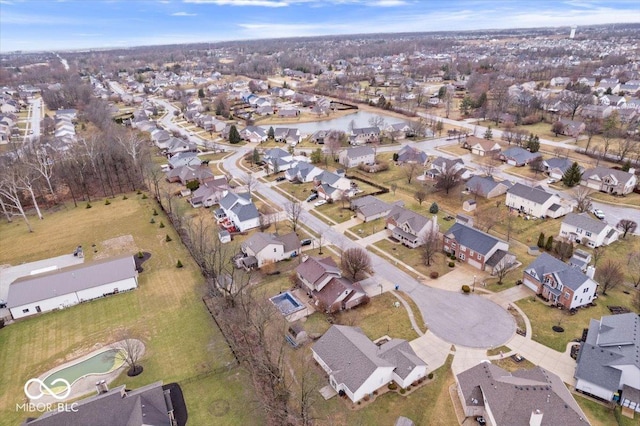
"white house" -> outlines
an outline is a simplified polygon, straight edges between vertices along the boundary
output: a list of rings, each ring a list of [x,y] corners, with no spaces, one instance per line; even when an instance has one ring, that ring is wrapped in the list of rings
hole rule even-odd
[[[635,313],[622,314],[602,317],[600,321],[591,318],[586,340],[581,346],[577,360],[576,372],[574,376],[577,380],[576,389],[580,391],[611,402],[616,394],[620,395],[620,405],[627,407],[632,407],[639,412],[640,402],[640,364],[637,357],[640,352],[640,337],[638,333],[640,326],[640,317]]]
[[[620,232],[603,221],[592,218],[587,212],[578,214],[574,213],[568,214],[564,219],[561,225],[560,232],[560,236],[570,241],[585,245],[593,248],[611,244],[619,238]]]
[[[415,248],[424,244],[424,236],[428,233],[433,231],[437,232],[438,227],[436,218],[430,219],[400,205],[393,204],[386,218],[386,226],[390,235],[399,241],[404,245],[411,248]]]
[[[290,181],[296,181],[303,183],[309,182],[313,182],[314,178],[324,172],[319,168],[308,162],[295,162],[294,165],[285,172],[285,177]]]
[[[537,217],[546,217],[557,218],[565,215],[573,210],[573,205],[568,201],[561,198],[556,194],[549,193],[540,187],[530,187],[517,183],[507,191],[505,204],[509,207],[520,211],[525,214]]]
[[[295,256],[300,252],[300,241],[295,232],[281,236],[277,234],[273,234],[258,232],[253,234],[241,244],[241,250],[245,255],[255,257],[258,268],[266,264],[273,263]]]
[[[249,229],[255,228],[259,226],[259,213],[256,207],[253,203],[249,194],[245,193],[238,194],[228,191],[219,203],[221,209],[226,216],[227,225],[233,225],[238,231],[243,232]]]
[[[226,176],[207,181],[202,184],[194,191],[192,193],[190,200],[190,204],[195,208],[203,206],[208,207],[218,204],[225,194],[230,188]]]
[[[393,339],[379,346],[374,343],[364,334],[360,328],[338,325],[333,325],[312,347],[313,357],[329,376],[330,385],[339,393],[344,392],[354,403],[393,381],[401,388],[405,388],[426,375],[427,364],[418,357],[406,340],[398,339]]]
[[[361,164],[375,164],[375,152],[372,147],[364,146],[360,146],[358,147],[353,147],[343,151],[339,155],[339,160],[341,164],[348,168],[357,166]]]
[[[129,290],[135,289],[138,283],[136,266],[133,256],[128,255],[85,263],[19,278],[10,284],[7,300],[7,305],[13,318],[17,319],[40,313],[68,307],[86,301]]]

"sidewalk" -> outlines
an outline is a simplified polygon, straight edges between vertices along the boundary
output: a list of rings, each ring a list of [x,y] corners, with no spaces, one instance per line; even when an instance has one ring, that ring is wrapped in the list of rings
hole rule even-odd
[[[376,233],[360,239],[354,241],[358,244],[365,248],[370,245],[372,245],[377,242],[383,240],[387,238],[389,234],[388,234],[387,230],[384,229]]]
[[[431,331],[427,331],[427,333],[420,337],[411,341],[410,345],[415,352],[417,356],[427,363],[427,372],[431,372],[444,365],[451,349],[451,345],[434,335]]]

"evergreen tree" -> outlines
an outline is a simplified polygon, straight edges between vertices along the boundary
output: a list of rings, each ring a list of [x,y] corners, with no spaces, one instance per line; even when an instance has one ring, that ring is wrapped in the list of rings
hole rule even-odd
[[[273,127],[271,126],[268,131],[268,138],[273,140],[275,137],[275,132]]]
[[[312,151],[310,155],[310,159],[312,164],[317,164],[321,162],[322,160],[322,150],[319,148],[315,149],[317,150]]]
[[[549,236],[548,238],[545,246],[545,250],[550,251],[553,249],[553,236]]]
[[[492,131],[490,125],[485,132],[484,135],[484,139],[491,140],[493,137]]]
[[[432,214],[437,214],[439,210],[439,207],[436,202],[433,202],[431,206],[430,207],[429,212]]]
[[[582,175],[579,164],[575,161],[570,168],[566,170],[562,178],[564,184],[569,187],[573,187],[579,183],[581,179]]]
[[[239,143],[242,139],[235,125],[232,125],[230,129],[229,136],[229,141],[231,144],[235,144]]]
[[[529,151],[533,153],[538,152],[540,148],[540,144],[538,135],[531,135],[528,142],[528,146]]]
[[[252,153],[252,163],[255,164],[259,163],[260,161],[260,154],[259,152],[255,147]]]
[[[537,245],[539,248],[543,248],[545,245],[545,236],[544,232],[540,232],[538,240]]]
[[[198,93],[198,97],[201,99],[205,97],[205,94],[203,88],[199,88]]]

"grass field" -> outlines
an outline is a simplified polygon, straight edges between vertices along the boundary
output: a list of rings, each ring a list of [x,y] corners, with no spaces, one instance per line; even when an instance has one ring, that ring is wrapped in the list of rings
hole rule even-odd
[[[183,383],[191,424],[255,424],[262,415],[251,410],[252,397],[244,384],[249,378],[241,368],[227,369],[234,361],[224,339],[206,310],[200,296],[203,292],[202,277],[171,227],[157,228],[161,220],[168,224],[168,219],[161,213],[154,224],[148,223],[154,208],[160,210],[151,199],[143,200],[141,195],[128,194],[129,199],[115,198],[109,206],[96,200],[91,209],[66,205],[54,213],[46,212],[43,222],[32,219],[35,232],[28,233],[24,223],[0,224],[0,263],[16,264],[69,253],[79,244],[84,246],[88,262],[95,256],[118,254],[119,247],[109,247],[102,242],[116,237],[132,235],[136,250],[151,252],[151,257],[143,266],[137,290],[78,305],[64,310],[44,314],[17,322],[0,330],[0,358],[3,370],[0,380],[0,416],[2,424],[19,424],[26,414],[15,410],[15,404],[23,402],[22,386],[27,379],[92,350],[96,344],[108,344],[115,341],[118,330],[126,329],[146,344],[146,353],[141,362],[145,372],[134,379],[121,375],[111,386],[125,384],[130,388],[136,388],[158,380]],[[178,258],[185,266],[182,270],[175,267]],[[219,405],[224,405],[225,410],[214,410]],[[165,242],[167,233],[174,241]],[[93,243],[98,253],[91,250]]]

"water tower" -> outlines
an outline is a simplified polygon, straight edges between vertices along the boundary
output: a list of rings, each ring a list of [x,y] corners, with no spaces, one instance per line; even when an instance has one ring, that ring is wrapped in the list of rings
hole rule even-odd
[[[572,26],[571,29],[570,35],[570,39],[574,39],[577,27],[578,26]]]

